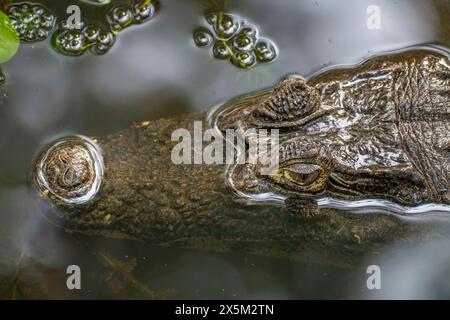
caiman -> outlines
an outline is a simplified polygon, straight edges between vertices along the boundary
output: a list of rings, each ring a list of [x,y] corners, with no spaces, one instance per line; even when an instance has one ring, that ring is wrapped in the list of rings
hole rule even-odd
[[[142,122],[112,135],[90,139],[79,137],[65,138],[49,144],[36,157],[30,177],[32,186],[52,209],[43,210],[49,219],[71,232],[141,240],[154,244],[241,252],[297,258],[331,259],[345,263],[362,253],[372,251],[388,243],[409,243],[441,236],[427,225],[381,212],[393,210],[407,215],[413,211],[438,210],[450,213],[449,178],[450,174],[450,59],[445,52],[432,49],[415,49],[371,58],[356,66],[325,71],[306,79],[292,76],[281,81],[275,88],[232,99],[213,112],[208,119],[222,132],[231,128],[244,133],[251,128],[280,130],[279,166],[267,175],[259,175],[258,164],[215,165],[197,164],[173,164],[170,151],[179,142],[171,141],[171,134],[178,128],[193,129],[193,120],[205,120],[205,115]],[[275,195],[279,202],[248,204],[251,200],[267,194]],[[348,209],[365,207],[365,214],[355,213]],[[339,210],[327,208],[327,203],[341,206]]]

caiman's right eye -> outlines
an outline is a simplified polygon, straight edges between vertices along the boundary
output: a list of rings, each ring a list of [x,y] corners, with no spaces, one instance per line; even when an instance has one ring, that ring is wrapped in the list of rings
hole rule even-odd
[[[279,174],[283,177],[289,180],[293,183],[297,184],[301,186],[307,186],[312,184],[317,181],[322,174],[323,170],[320,166],[312,164],[294,164],[281,169],[280,170]]]

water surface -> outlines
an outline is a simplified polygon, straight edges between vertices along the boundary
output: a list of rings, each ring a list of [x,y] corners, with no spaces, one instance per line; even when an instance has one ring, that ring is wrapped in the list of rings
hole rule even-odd
[[[14,58],[0,67],[6,80],[0,92],[0,298],[309,298],[450,298],[450,281],[447,276],[450,268],[450,253],[448,240],[401,248],[388,246],[375,258],[367,256],[367,264],[381,265],[383,272],[383,290],[369,291],[366,286],[367,275],[364,266],[353,268],[336,267],[331,263],[318,264],[271,258],[197,251],[151,246],[136,242],[70,235],[48,222],[37,210],[28,191],[26,181],[34,154],[44,143],[66,134],[105,135],[129,126],[134,122],[172,116],[198,110],[206,110],[231,97],[272,86],[282,77],[296,73],[306,77],[326,67],[353,64],[376,53],[429,43],[448,45],[450,3],[444,0],[435,2],[415,0],[381,1],[350,0],[282,1],[253,0],[235,1],[161,0],[160,10],[149,22],[123,29],[107,54],[98,56],[88,52],[78,57],[66,56],[52,49],[49,40],[22,45]],[[198,48],[191,37],[195,29],[205,24],[204,13],[215,9],[224,10],[252,22],[263,36],[272,40],[277,45],[278,57],[274,62],[244,70],[212,57],[211,51]],[[65,268],[71,264],[79,264],[83,273],[83,290],[67,291]],[[372,5],[379,6],[381,15],[381,29],[367,29],[367,8]],[[46,6],[59,14],[64,14],[64,1],[43,1]],[[431,222],[450,235],[449,219],[440,216]],[[105,19],[100,13],[93,13],[88,19]]]

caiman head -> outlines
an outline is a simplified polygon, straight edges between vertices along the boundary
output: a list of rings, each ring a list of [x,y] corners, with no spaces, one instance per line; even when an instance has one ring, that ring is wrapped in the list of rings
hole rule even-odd
[[[225,104],[214,113],[213,120],[218,129],[223,133],[231,129],[245,139],[246,147],[244,162],[228,166],[228,181],[237,193],[255,200],[275,198],[282,199],[305,199],[314,201],[320,198],[329,198],[354,201],[358,200],[375,199],[386,200],[408,206],[433,202],[434,198],[427,188],[422,177],[409,160],[401,145],[397,122],[392,116],[392,104],[386,99],[380,101],[376,111],[368,113],[346,105],[341,101],[346,98],[339,89],[339,84],[331,82],[324,86],[318,85],[311,85],[302,78],[292,77],[284,80],[273,89],[237,98]],[[258,136],[259,130],[267,130],[266,149],[256,155],[250,155],[252,139]],[[279,131],[277,152],[269,147],[275,129]],[[278,154],[278,163],[274,167],[268,159]]]

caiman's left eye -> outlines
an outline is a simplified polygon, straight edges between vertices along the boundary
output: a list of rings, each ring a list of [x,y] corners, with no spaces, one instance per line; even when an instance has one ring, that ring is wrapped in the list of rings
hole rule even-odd
[[[321,175],[322,169],[320,166],[312,164],[295,164],[288,166],[281,169],[280,170],[281,175],[285,178],[296,184],[303,186],[307,186],[313,184]]]

